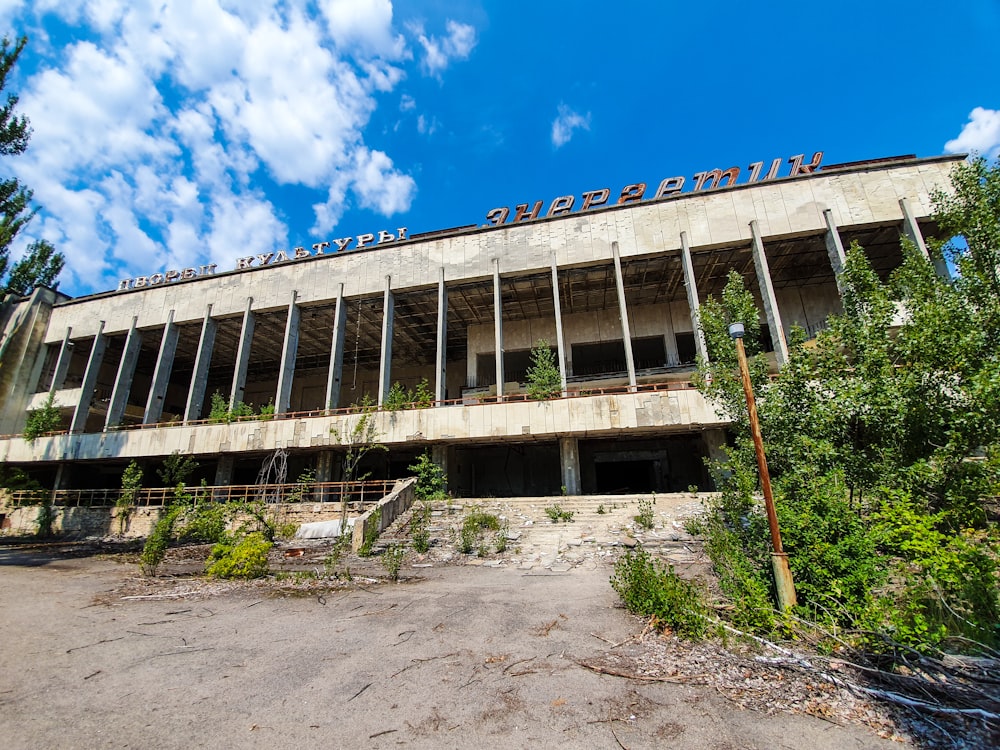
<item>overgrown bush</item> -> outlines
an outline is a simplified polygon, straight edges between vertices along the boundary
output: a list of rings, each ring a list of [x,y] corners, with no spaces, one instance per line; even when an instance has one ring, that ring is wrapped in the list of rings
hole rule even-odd
[[[627,609],[636,614],[647,617],[655,617],[658,625],[671,628],[684,638],[698,639],[704,637],[708,630],[707,609],[702,592],[695,584],[682,579],[674,572],[673,567],[652,559],[642,547],[627,551],[617,561],[611,581],[612,586],[622,599]]]
[[[387,546],[381,556],[380,562],[392,581],[397,581],[399,577],[399,573],[406,553],[405,546],[393,543]]]
[[[177,535],[179,541],[208,544],[220,542],[225,535],[229,519],[230,509],[226,504],[220,503],[204,502],[198,504],[186,511],[183,519],[183,523]]]
[[[425,450],[408,469],[414,473],[417,478],[417,482],[415,486],[415,495],[418,500],[439,500],[447,497],[447,477],[444,471],[438,464],[434,462],[429,451]]]
[[[358,550],[359,556],[366,557],[371,555],[375,543],[379,537],[382,513],[382,508],[376,508],[365,525],[365,530],[362,543]]]
[[[54,406],[54,393],[50,393],[43,405],[39,409],[29,412],[26,423],[23,438],[30,443],[39,437],[59,429],[61,422],[61,417],[58,408]]]
[[[428,503],[424,502],[414,508],[411,516],[410,527],[411,538],[414,549],[419,553],[426,553],[430,547],[430,532],[429,528],[431,515],[431,507]]]
[[[146,541],[140,557],[140,568],[145,575],[155,576],[158,568],[164,559],[172,537],[175,523],[185,509],[183,505],[176,505],[167,508],[152,530]]]
[[[263,577],[268,574],[268,554],[273,545],[261,532],[254,532],[240,536],[225,538],[214,546],[206,564],[206,571],[209,576],[219,578],[230,578],[251,579]]]
[[[136,504],[139,493],[142,487],[143,470],[134,459],[129,464],[123,473],[121,483],[122,491],[116,502],[118,529],[118,534],[123,535]]]
[[[526,372],[527,392],[531,398],[541,400],[560,395],[562,391],[562,381],[561,374],[555,354],[546,341],[538,340],[530,352],[531,364]]]
[[[654,516],[651,499],[646,497],[640,497],[638,502],[639,512],[634,518],[635,522],[644,529],[652,529],[654,524]]]
[[[471,511],[466,515],[459,533],[458,548],[464,554],[470,554],[473,550],[484,549],[486,545],[486,535],[490,532],[499,532],[502,527],[501,519],[497,515],[485,512],[477,508]]]

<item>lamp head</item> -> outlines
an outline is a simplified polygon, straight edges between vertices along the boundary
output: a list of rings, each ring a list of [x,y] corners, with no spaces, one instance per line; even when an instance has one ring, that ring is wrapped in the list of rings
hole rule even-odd
[[[733,322],[728,327],[729,336],[733,339],[739,339],[744,337],[745,327],[742,322]]]

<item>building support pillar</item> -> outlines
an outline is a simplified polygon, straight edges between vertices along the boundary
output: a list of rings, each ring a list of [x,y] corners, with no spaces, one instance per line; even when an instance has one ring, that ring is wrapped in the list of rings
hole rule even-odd
[[[315,469],[315,480],[317,484],[327,483],[333,481],[334,466],[336,462],[335,452],[328,450],[319,453],[317,457]],[[314,492],[315,498],[320,502],[328,502],[328,494],[327,490],[317,488]]]
[[[86,425],[106,347],[106,337],[104,333],[105,321],[100,321],[99,329],[94,339],[84,375],[79,399],[70,424],[70,433],[82,432]]]
[[[918,224],[913,214],[906,198],[900,198],[899,204],[903,214],[903,231],[906,237],[914,244],[924,257],[931,261],[938,276],[944,279],[950,279],[951,275],[945,261],[942,257],[931,257]]]
[[[754,263],[772,341],[776,357],[778,368],[782,367],[787,363],[789,355],[777,302],[766,256],[756,220],[752,220],[750,224],[752,240],[752,251]]]
[[[109,405],[105,423],[105,431],[119,425],[124,416],[142,341],[142,333],[136,329],[138,318],[134,316],[126,339]]]
[[[689,242],[686,232],[681,232],[680,236],[682,251],[682,263],[686,292],[695,344],[696,356],[702,361],[707,363],[709,359],[705,335],[700,323],[700,302]]]
[[[245,308],[237,352],[235,370],[229,397],[229,407],[232,411],[238,403],[244,400],[246,381],[253,337],[255,328],[255,315],[252,310],[253,298],[248,296]]]
[[[289,410],[299,336],[300,308],[297,304],[297,291],[293,291],[291,297],[288,308],[275,403],[275,414],[286,414]]]
[[[345,340],[347,307],[343,295],[344,285],[340,282],[337,293],[331,344],[331,357],[327,377],[325,404],[325,409],[333,409],[338,408],[339,404],[343,373],[344,342]]]
[[[619,247],[618,242],[613,240],[612,245],[615,275],[625,355],[630,390],[634,391],[636,387],[636,377],[630,330]]]
[[[846,255],[838,228],[833,218],[831,209],[825,209],[823,213],[827,229],[825,237],[826,246],[832,269],[834,273],[839,294],[843,296],[843,286],[842,274],[846,265]]]
[[[379,390],[377,404],[381,407],[388,395],[391,385],[392,342],[394,330],[394,296],[391,290],[391,277],[387,274],[385,281],[382,328],[382,333],[379,374]]]
[[[447,492],[449,487],[448,474],[448,464],[449,446],[444,444],[431,445],[431,458],[434,463],[440,467],[445,476],[446,490]]]
[[[173,320],[175,311],[171,309],[168,314],[167,320],[163,330],[160,346],[143,420],[144,425],[158,422],[161,417],[168,384],[177,344],[179,331]]]
[[[581,495],[581,490],[579,450],[578,439],[570,437],[559,438],[562,486],[565,495]]]
[[[553,256],[551,263],[555,327],[556,327],[557,351],[558,361],[561,380],[561,391],[564,398],[567,394],[567,378],[566,357],[562,319],[558,274],[558,270],[555,257]]]
[[[444,401],[447,395],[447,342],[448,320],[448,294],[445,282],[445,270],[442,266],[439,271],[437,333],[435,370],[435,401]]]
[[[67,327],[65,336],[61,345],[49,391],[52,392],[63,389],[71,360],[74,346],[71,340],[72,327]]]
[[[499,259],[494,259],[493,281],[494,303],[495,362],[496,380],[496,395],[498,403],[503,400],[504,387],[503,336],[502,305],[502,294],[500,282]]]
[[[232,455],[228,454],[221,454],[218,460],[214,481],[214,486],[223,486],[231,484],[234,467],[234,459]]]
[[[185,409],[184,423],[200,419],[206,391],[209,370],[217,327],[217,322],[211,318],[212,305],[208,304],[205,313],[187,401]]]

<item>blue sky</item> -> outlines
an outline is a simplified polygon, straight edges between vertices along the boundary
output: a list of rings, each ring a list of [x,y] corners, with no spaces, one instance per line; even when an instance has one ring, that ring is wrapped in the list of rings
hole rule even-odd
[[[1000,150],[1000,86],[994,45],[1000,36],[1000,4],[995,0],[956,0],[950,3],[844,2],[835,4],[714,2],[568,3],[471,0],[246,0],[0,0],[0,24],[10,36],[28,34],[30,41],[9,84],[35,131],[28,152],[0,164],[34,190],[39,213],[14,249],[14,256],[33,238],[46,238],[68,257],[60,288],[73,296],[116,288],[121,278],[210,263],[230,270],[238,257],[403,226],[411,233],[485,222],[490,208],[519,204],[574,194],[578,209],[584,192],[645,181],[652,192],[663,178],[738,165],[745,176],[749,163],[823,151],[825,164],[910,153],[921,156],[975,150],[995,158]]]

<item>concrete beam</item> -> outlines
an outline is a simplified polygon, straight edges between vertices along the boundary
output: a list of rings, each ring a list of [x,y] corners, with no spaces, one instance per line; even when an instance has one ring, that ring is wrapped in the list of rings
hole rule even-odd
[[[442,266],[439,273],[438,288],[438,305],[435,373],[435,401],[442,401],[446,399],[447,355],[448,307],[448,294],[445,282],[445,270]]]
[[[561,381],[561,387],[562,395],[565,396],[567,391],[567,379],[566,356],[559,286],[558,271],[555,257],[553,256],[551,263],[555,327],[556,325],[557,352]]]
[[[391,376],[392,342],[394,330],[394,296],[391,290],[391,278],[388,274],[385,279],[381,346],[379,374],[379,389],[377,401],[379,407],[383,404],[391,387]]]
[[[184,421],[186,423],[200,418],[207,387],[207,382],[217,328],[217,322],[211,317],[213,305],[209,304],[206,308],[191,381],[185,410]]]
[[[694,337],[697,357],[708,363],[709,358],[705,336],[700,323],[700,302],[687,233],[681,232],[680,237],[682,252],[682,264],[687,298]]]
[[[823,214],[826,225],[825,242],[832,269],[835,275],[836,282],[839,293],[843,295],[842,281],[841,277],[846,264],[846,255],[839,232],[838,228],[833,218],[831,209],[824,209]]]
[[[628,315],[618,241],[612,241],[612,247],[619,309],[628,376],[630,389],[634,390],[636,386],[636,378]]]
[[[142,333],[136,329],[138,319],[136,315],[133,319],[127,335],[108,409],[105,422],[105,430],[119,425],[123,419],[142,342]]]
[[[777,362],[779,368],[786,364],[789,356],[780,314],[766,256],[756,220],[752,220],[750,224],[752,243],[752,251],[758,282]]]
[[[336,300],[331,345],[331,356],[328,368],[326,389],[325,408],[330,409],[338,408],[339,404],[343,373],[344,344],[345,340],[347,307],[344,297],[344,283],[339,283]]]
[[[495,365],[496,377],[496,392],[498,401],[502,401],[504,388],[503,335],[502,304],[502,295],[500,283],[499,260],[494,258],[493,282],[494,302]]]
[[[143,419],[144,424],[150,424],[158,422],[162,415],[163,406],[177,345],[179,331],[173,320],[175,311],[171,309],[168,314],[167,320],[163,330],[160,347]]]
[[[54,392],[63,389],[72,356],[74,346],[71,340],[72,327],[67,327],[65,336],[61,345],[49,391]]]
[[[248,297],[243,317],[234,373],[229,399],[229,408],[232,410],[238,402],[242,402],[244,397],[247,374],[255,326],[255,315],[252,310],[253,297]]]
[[[94,339],[82,383],[79,400],[70,423],[70,432],[82,432],[86,425],[106,347],[106,337],[104,331],[105,322],[101,320],[99,326],[98,331]]]
[[[942,257],[931,258],[921,231],[906,198],[900,198],[899,204],[903,214],[903,232],[917,248],[925,258],[931,261],[938,276],[944,279],[950,279],[951,275],[946,263]]]
[[[581,495],[581,481],[578,442],[576,438],[563,437],[559,439],[562,485],[566,495]]]
[[[290,402],[299,335],[300,309],[296,302],[298,296],[297,291],[293,291],[288,307],[275,402],[275,414],[286,414],[290,409]]]

